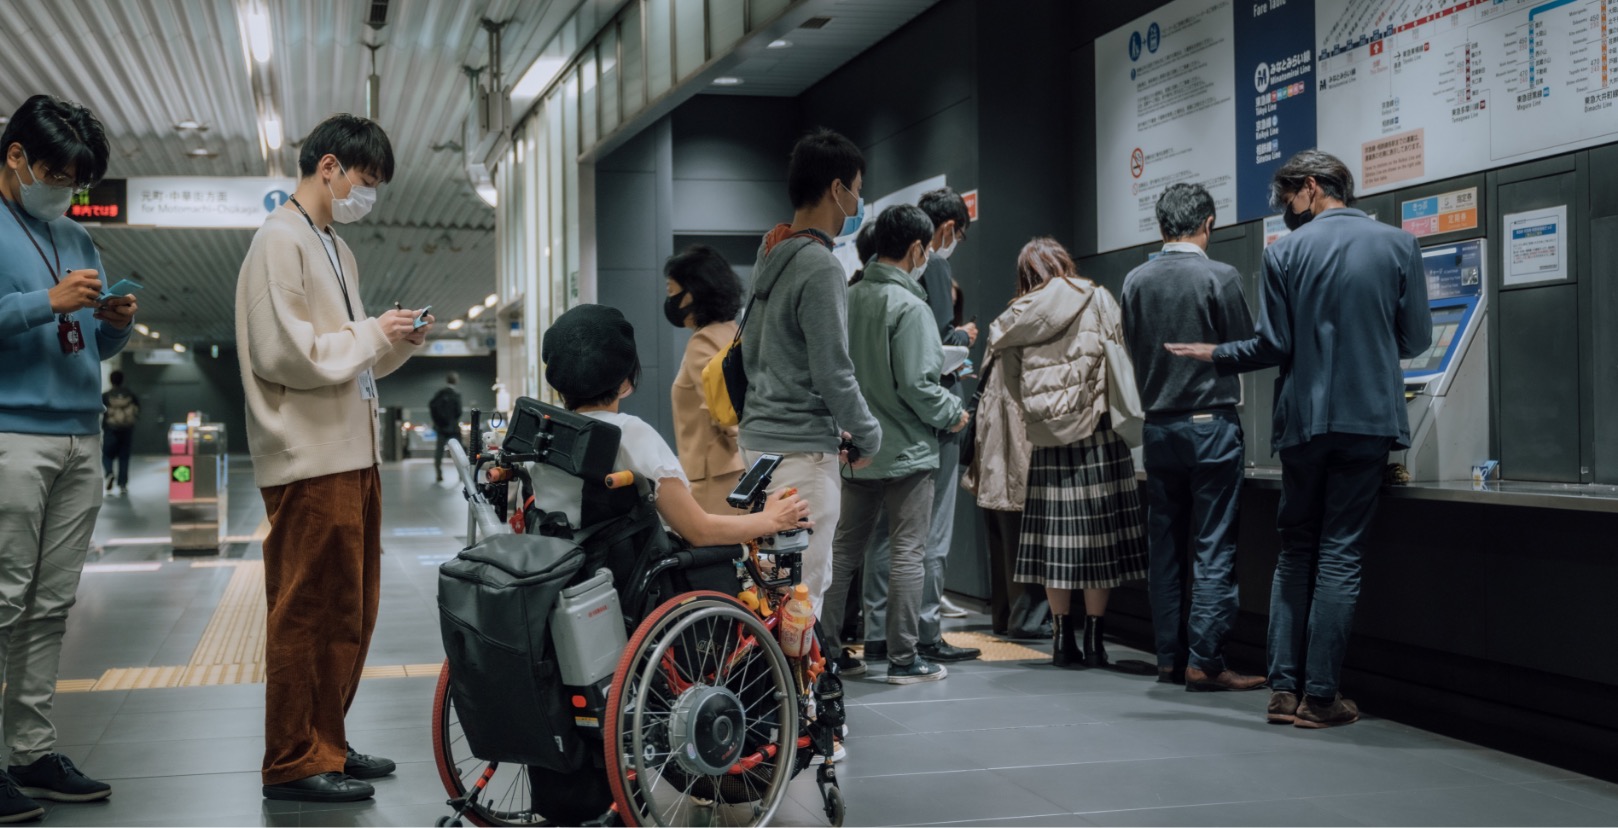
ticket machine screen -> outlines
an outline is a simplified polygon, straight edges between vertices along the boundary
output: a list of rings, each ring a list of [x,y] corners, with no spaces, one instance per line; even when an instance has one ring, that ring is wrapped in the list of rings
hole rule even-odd
[[[1458,341],[1469,306],[1461,305],[1445,308],[1433,308],[1432,313],[1432,345],[1428,350],[1413,358],[1401,361],[1401,365],[1407,376],[1434,373],[1443,369],[1449,352]]]

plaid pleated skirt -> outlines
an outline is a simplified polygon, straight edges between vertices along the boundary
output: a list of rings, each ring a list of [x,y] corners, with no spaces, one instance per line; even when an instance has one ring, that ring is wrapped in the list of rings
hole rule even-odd
[[[1110,588],[1148,577],[1148,557],[1144,514],[1130,451],[1124,441],[1111,429],[1098,429],[1091,437],[1060,447],[1035,447],[1030,462],[1028,485],[1014,579],[1060,589]]]

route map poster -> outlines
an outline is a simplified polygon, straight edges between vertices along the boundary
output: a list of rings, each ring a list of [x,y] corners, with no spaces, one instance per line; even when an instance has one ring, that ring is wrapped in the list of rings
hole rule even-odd
[[[1157,239],[1150,203],[1170,180],[1197,180],[1215,190],[1222,224],[1257,219],[1269,212],[1259,198],[1276,163],[1312,142],[1343,159],[1355,174],[1360,192],[1369,194],[1472,173],[1618,140],[1618,0],[1235,0],[1228,4],[1181,0],[1097,40],[1098,227],[1101,250],[1117,249]],[[1205,46],[1196,57],[1206,87],[1233,89],[1231,95],[1209,95],[1194,116],[1153,123],[1144,131],[1139,113],[1161,68],[1164,25],[1193,18]],[[1159,26],[1159,53],[1149,50],[1151,25]],[[1232,147],[1218,131],[1228,123],[1237,140]],[[1144,62],[1153,64],[1146,83],[1136,79]],[[1138,34],[1144,58],[1129,60]],[[1220,10],[1230,16],[1229,25],[1209,17]],[[1233,189],[1236,211],[1226,210]],[[1197,160],[1188,175],[1184,158]],[[1118,169],[1134,177],[1120,182]]]

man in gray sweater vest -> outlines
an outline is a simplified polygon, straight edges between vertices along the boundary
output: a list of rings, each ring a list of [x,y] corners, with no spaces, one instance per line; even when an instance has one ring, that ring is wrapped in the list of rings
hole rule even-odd
[[[848,349],[846,283],[842,265],[832,253],[833,237],[854,234],[863,218],[862,183],[864,160],[858,148],[844,136],[822,128],[802,138],[793,150],[789,171],[789,194],[796,214],[791,224],[782,223],[764,237],[758,260],[752,297],[745,314],[756,317],[746,326],[741,345],[749,383],[740,426],[740,443],[750,464],[765,452],[784,456],[771,481],[777,489],[794,488],[809,505],[817,527],[804,554],[802,578],[818,618],[823,594],[831,581],[831,546],[840,513],[840,442],[849,439],[863,458],[851,464],[856,471],[868,465],[881,446],[881,429],[860,393]]]
[[[1238,611],[1238,592],[1235,574],[1237,508],[1244,463],[1244,440],[1236,408],[1242,394],[1238,377],[1218,375],[1211,365],[1172,356],[1162,346],[1168,342],[1219,342],[1249,338],[1254,328],[1236,269],[1208,258],[1206,250],[1216,218],[1213,196],[1201,185],[1175,184],[1164,191],[1155,208],[1164,246],[1161,255],[1126,275],[1122,295],[1124,333],[1132,355],[1146,421],[1143,430],[1150,562],[1149,590],[1154,619],[1159,682],[1184,682],[1188,690],[1249,690],[1264,685],[1263,677],[1244,676],[1226,668],[1222,650]],[[1192,561],[1190,617],[1181,610],[1186,558]]]

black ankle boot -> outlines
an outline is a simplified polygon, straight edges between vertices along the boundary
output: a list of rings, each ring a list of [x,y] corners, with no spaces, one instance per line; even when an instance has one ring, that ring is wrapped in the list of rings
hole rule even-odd
[[[1103,617],[1097,616],[1086,616],[1083,638],[1084,642],[1083,646],[1088,655],[1088,665],[1092,667],[1105,667],[1109,665],[1110,661],[1105,650],[1103,640],[1105,629],[1105,622]]]
[[[1071,616],[1052,614],[1053,656],[1052,665],[1064,668],[1083,668],[1087,660],[1085,654],[1076,641],[1077,630],[1073,626]]]

